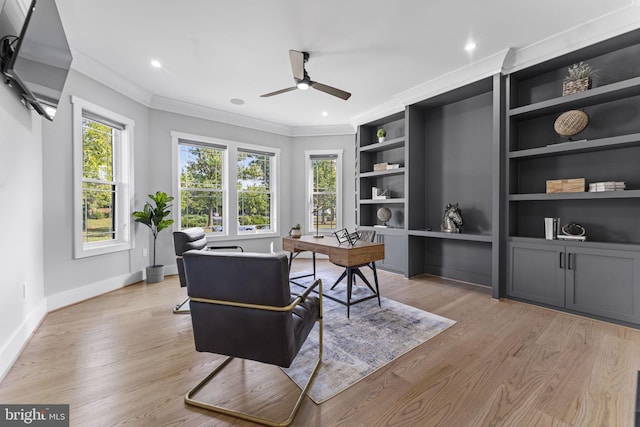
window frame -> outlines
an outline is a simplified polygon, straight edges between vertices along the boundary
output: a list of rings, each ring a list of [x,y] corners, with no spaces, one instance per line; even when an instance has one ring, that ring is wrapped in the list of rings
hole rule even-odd
[[[316,233],[315,224],[312,220],[313,200],[313,173],[312,162],[315,157],[336,157],[336,215],[337,217],[335,229],[326,229],[327,233],[342,229],[343,220],[342,197],[343,161],[342,163],[343,149],[329,149],[327,150],[305,150],[305,177],[306,181],[305,192],[305,207],[306,211],[305,218],[305,227],[306,233]]]
[[[171,131],[173,150],[173,168],[172,178],[175,196],[173,214],[174,224],[173,228],[176,232],[181,229],[181,214],[180,171],[179,146],[181,140],[188,140],[203,146],[209,145],[219,147],[226,147],[226,157],[223,161],[225,165],[223,179],[225,184],[223,204],[223,232],[206,234],[208,241],[238,240],[279,236],[280,200],[279,192],[280,182],[280,149],[275,147],[250,144],[234,141],[175,131]],[[272,203],[271,204],[271,230],[267,231],[256,230],[239,232],[238,204],[239,202],[237,184],[238,177],[237,168],[238,153],[239,151],[271,154],[271,169],[272,177],[270,178]]]
[[[76,96],[71,96],[72,108],[73,176],[74,259],[77,259],[129,250],[134,247],[134,234],[132,228],[131,214],[134,201],[134,137],[135,121],[129,118],[83,99]],[[86,110],[88,118],[93,120],[96,116],[104,119],[106,123],[111,122],[122,126],[120,141],[113,149],[114,162],[113,166],[116,185],[116,207],[113,213],[115,225],[115,239],[106,241],[88,242],[83,242],[83,150],[84,146],[82,122]]]
[[[228,189],[229,175],[229,147],[212,139],[205,141],[200,138],[199,140],[178,136],[174,142],[176,145],[176,158],[174,170],[175,194],[177,195],[174,201],[174,230],[181,230],[181,216],[182,211],[181,198],[181,193],[182,189],[180,179],[180,146],[185,145],[190,141],[192,146],[200,146],[206,148],[216,149],[221,151],[222,155],[222,227],[222,232],[208,232],[207,236],[229,236],[229,227],[230,223],[228,214],[229,210],[229,193]],[[172,139],[176,137],[172,133]]]

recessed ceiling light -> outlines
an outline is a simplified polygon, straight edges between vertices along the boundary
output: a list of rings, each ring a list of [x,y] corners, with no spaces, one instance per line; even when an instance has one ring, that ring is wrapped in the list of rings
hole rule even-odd
[[[157,60],[152,60],[151,63],[152,66],[156,68],[161,68],[162,66],[162,64]]]
[[[322,114],[322,116],[326,116],[324,117],[328,116],[328,112],[327,111],[323,111]]]
[[[465,50],[468,51],[473,51],[477,46],[478,45],[474,42],[468,42],[465,47]]]
[[[234,98],[230,100],[231,103],[235,105],[242,105],[246,102],[243,100],[238,98]]]

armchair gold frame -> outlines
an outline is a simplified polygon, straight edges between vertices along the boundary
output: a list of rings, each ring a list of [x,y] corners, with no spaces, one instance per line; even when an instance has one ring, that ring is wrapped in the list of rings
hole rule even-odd
[[[185,403],[194,406],[261,424],[271,426],[289,426],[292,422],[313,380],[322,361],[323,347],[323,316],[322,293],[322,283],[321,279],[317,279],[302,295],[296,297],[294,301],[288,305],[283,307],[253,304],[235,302],[192,297],[191,301],[203,303],[270,311],[283,312],[292,312],[296,306],[300,303],[317,287],[319,300],[318,330],[319,338],[318,358],[306,384],[302,389],[289,416],[286,420],[279,422],[243,412],[230,409],[193,399],[193,396],[215,377],[219,373],[235,358],[233,356],[229,356],[212,372],[187,393],[185,397]]]

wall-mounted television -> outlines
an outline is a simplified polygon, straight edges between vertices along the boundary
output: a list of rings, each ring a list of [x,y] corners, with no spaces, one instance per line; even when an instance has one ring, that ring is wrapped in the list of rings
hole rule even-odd
[[[19,36],[5,36],[1,47],[2,55],[2,72],[7,79],[6,83],[18,87],[25,101],[29,104],[40,114],[49,120],[53,120],[67,77],[72,60],[72,56],[58,11],[54,0],[32,0]]]

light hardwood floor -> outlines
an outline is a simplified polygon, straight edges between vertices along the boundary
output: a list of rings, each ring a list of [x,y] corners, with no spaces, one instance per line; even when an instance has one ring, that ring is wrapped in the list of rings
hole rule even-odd
[[[458,321],[456,325],[319,406],[306,398],[293,424],[301,426],[599,426],[633,426],[637,372],[640,368],[640,331],[510,300],[494,301],[486,288],[429,276],[409,279],[380,270],[381,291],[384,296]],[[217,365],[221,356],[195,353],[189,316],[172,314],[172,307],[186,295],[179,286],[175,275],[158,284],[140,283],[48,314],[0,386],[0,403],[69,403],[72,426],[205,426],[250,424],[183,404],[184,394]],[[257,396],[231,402],[251,406],[261,395],[277,401],[292,391],[289,382],[270,382],[261,368],[239,364],[238,371],[217,390],[225,400],[234,393],[253,393]],[[337,277],[341,270],[323,261],[319,268]],[[307,260],[296,260],[295,269],[310,268]],[[247,368],[253,375],[241,373]]]

